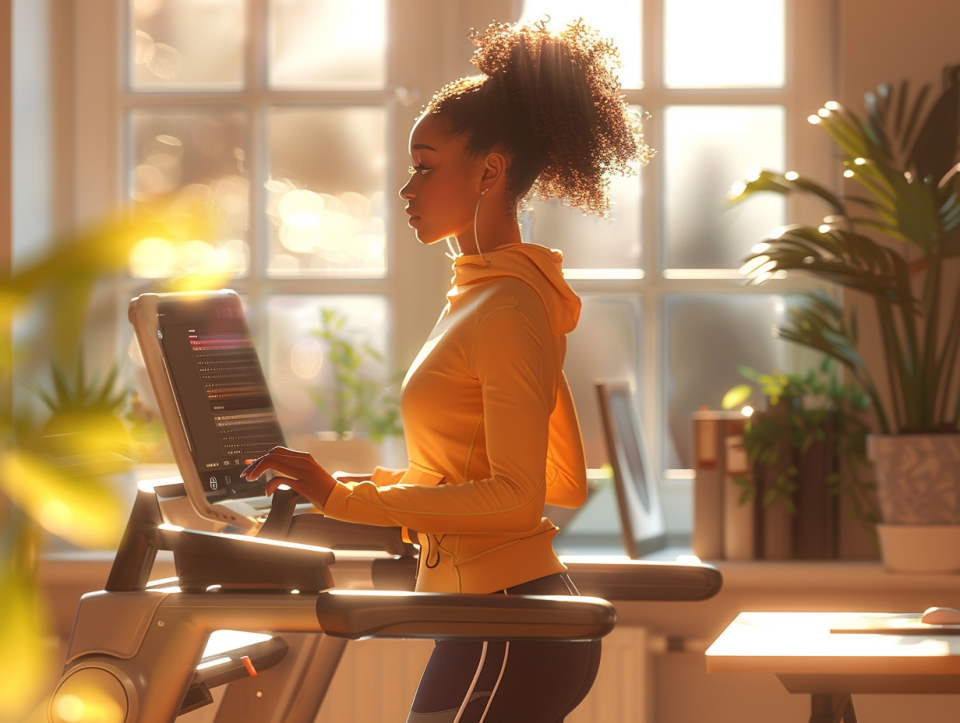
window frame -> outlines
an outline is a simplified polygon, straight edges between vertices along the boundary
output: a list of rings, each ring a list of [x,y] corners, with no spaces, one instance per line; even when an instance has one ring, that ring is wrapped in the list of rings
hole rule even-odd
[[[641,106],[653,116],[644,125],[645,140],[655,149],[664,148],[664,108],[679,105],[779,105],[785,107],[786,168],[817,179],[830,190],[840,190],[840,176],[828,138],[804,119],[837,93],[836,72],[838,53],[839,8],[834,0],[785,0],[785,80],[782,88],[669,88],[664,85],[665,0],[643,0],[641,27],[643,88],[624,89],[626,103]],[[638,406],[644,426],[648,431],[652,468],[658,476],[671,533],[691,531],[693,469],[669,469],[666,464],[669,435],[666,383],[668,359],[666,301],[670,296],[684,294],[736,295],[749,294],[786,294],[812,288],[812,282],[802,274],[789,274],[786,278],[770,280],[760,286],[745,286],[736,270],[686,270],[665,268],[664,195],[663,156],[655,156],[648,166],[641,169],[641,268],[637,278],[590,278],[590,270],[576,270],[569,282],[578,295],[639,296],[641,311],[641,357],[637,371]],[[817,223],[823,212],[809,202],[792,196],[786,203],[786,223]],[[809,354],[792,347],[788,356],[798,369],[809,363]],[[521,15],[523,1],[517,0],[514,18]]]
[[[421,104],[447,80],[477,71],[468,63],[472,47],[465,34],[470,27],[483,28],[493,18],[519,19],[523,0],[460,1],[436,3],[419,0],[388,3],[387,85],[383,90],[329,91],[270,90],[265,87],[268,32],[267,0],[248,0],[245,83],[242,91],[131,91],[126,60],[130,28],[126,0],[98,0],[74,9],[74,97],[72,170],[72,216],[78,225],[102,218],[127,201],[124,124],[131,107],[222,104],[248,108],[248,142],[265,137],[266,112],[271,105],[385,104],[387,108],[387,214],[386,275],[381,278],[275,278],[266,273],[269,246],[263,202],[267,149],[248,148],[251,262],[248,275],[231,285],[251,300],[253,331],[263,340],[266,301],[271,294],[384,294],[390,315],[387,345],[393,369],[403,369],[413,359],[442,308],[450,271],[442,248],[421,248],[406,226],[399,200],[390,204],[391,194],[406,181],[406,137]],[[674,89],[663,87],[664,0],[644,0],[642,14],[643,88],[625,90],[626,102],[641,105],[654,115],[645,125],[646,140],[655,148],[663,148],[663,109],[670,104],[779,104],[786,110],[786,155],[789,168],[839,189],[839,174],[828,138],[804,119],[836,93],[839,11],[837,0],[786,0],[786,81],[784,89]],[[642,273],[639,278],[583,278],[589,273],[571,273],[570,282],[576,293],[640,299],[642,356],[637,371],[639,406],[646,430],[665,430],[666,400],[665,299],[674,294],[779,294],[810,288],[810,282],[797,274],[756,287],[744,287],[726,272],[713,275],[664,273],[662,240],[663,158],[658,156],[642,171]],[[691,471],[663,469],[665,442],[650,435],[651,467],[658,475],[666,505],[692,510]],[[789,222],[815,222],[820,215],[812,206],[791,197],[786,208]],[[125,279],[118,288],[118,306],[143,287],[143,280]],[[667,516],[672,531],[690,530],[681,513]],[[112,332],[117,340],[126,339],[125,314],[119,314]],[[398,97],[409,89],[420,97],[410,106],[401,105]],[[117,358],[117,347],[103,350],[104,358]]]

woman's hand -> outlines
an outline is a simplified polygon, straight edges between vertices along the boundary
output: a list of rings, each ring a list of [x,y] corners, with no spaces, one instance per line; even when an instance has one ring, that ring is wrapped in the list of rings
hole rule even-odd
[[[272,495],[280,485],[286,485],[295,490],[318,508],[323,508],[337,482],[334,478],[307,453],[278,446],[258,459],[241,472],[241,477],[248,479],[256,479],[270,469],[279,474],[266,484],[266,495]]]

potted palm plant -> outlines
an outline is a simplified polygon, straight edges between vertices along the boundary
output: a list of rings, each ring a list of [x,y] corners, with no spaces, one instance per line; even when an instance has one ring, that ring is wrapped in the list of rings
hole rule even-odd
[[[885,84],[866,96],[866,116],[862,118],[834,101],[807,119],[827,131],[839,148],[846,178],[859,192],[841,197],[795,172],[756,171],[734,185],[730,195],[735,204],[757,193],[803,194],[823,204],[829,212],[818,227],[793,225],[777,229],[753,249],[740,270],[753,283],[761,283],[780,271],[802,271],[824,281],[865,294],[872,302],[883,342],[885,376],[875,379],[859,350],[856,307],[844,308],[822,290],[794,296],[778,336],[819,350],[838,360],[871,400],[880,434],[870,436],[867,447],[875,469],[882,523],[878,530],[884,562],[890,569],[960,569],[960,381],[957,368],[960,343],[960,286],[956,272],[960,259],[960,172],[957,135],[960,130],[960,66],[946,67],[941,95],[928,104],[929,84],[912,96],[906,80],[895,90]],[[947,558],[936,560],[934,549],[947,551]]]

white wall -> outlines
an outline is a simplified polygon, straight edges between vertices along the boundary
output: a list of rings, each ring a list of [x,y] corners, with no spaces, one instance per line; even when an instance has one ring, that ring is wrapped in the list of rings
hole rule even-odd
[[[960,63],[960,45],[957,41],[957,32],[960,27],[960,3],[955,0],[923,0],[919,2],[904,0],[839,0],[840,56],[838,76],[841,103],[862,115],[865,93],[874,90],[879,83],[899,84],[901,80],[908,79],[914,93],[925,83],[932,82],[931,97],[936,98],[941,87],[941,71],[945,65]],[[885,356],[871,302],[860,293],[846,292],[845,304],[854,304],[860,313],[861,329],[861,350],[880,389],[890,415],[890,396],[884,393],[882,381],[886,379]],[[845,519],[840,539],[845,558],[874,557],[876,552],[858,526]],[[960,276],[956,272],[945,280],[945,298],[953,299]],[[847,182],[845,192],[853,194],[860,192],[856,184]]]
[[[68,196],[69,180],[63,170],[69,162],[69,151],[66,136],[71,115],[69,107],[71,95],[69,77],[64,77],[62,64],[69,52],[70,44],[64,21],[70,14],[71,4],[62,0],[12,0],[12,130],[13,138],[12,161],[12,232],[14,263],[18,268],[47,246],[55,232],[62,228],[69,211],[65,202]]]

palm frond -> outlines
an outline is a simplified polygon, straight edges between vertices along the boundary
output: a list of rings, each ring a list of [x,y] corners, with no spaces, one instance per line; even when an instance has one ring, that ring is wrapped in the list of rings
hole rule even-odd
[[[960,65],[944,69],[942,92],[932,101],[929,84],[913,94],[907,80],[894,87],[882,85],[866,97],[866,115],[862,117],[837,103],[828,103],[812,118],[839,146],[846,176],[863,190],[857,194],[837,196],[825,187],[797,175],[763,171],[736,185],[733,203],[760,193],[802,194],[813,198],[833,211],[819,228],[793,224],[779,231],[746,257],[740,271],[752,283],[762,283],[780,271],[803,271],[823,281],[864,293],[873,298],[880,326],[893,415],[888,421],[855,343],[857,320],[852,310],[847,323],[838,308],[812,296],[791,312],[790,321],[782,327],[780,337],[822,350],[845,365],[871,395],[883,429],[920,431],[940,428],[945,419],[955,426],[960,422],[960,389],[952,413],[944,395],[953,394],[955,368],[960,352],[960,295],[952,307],[943,307],[943,263],[960,255]]]

